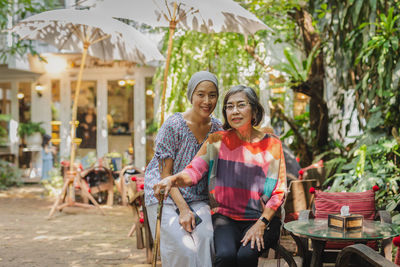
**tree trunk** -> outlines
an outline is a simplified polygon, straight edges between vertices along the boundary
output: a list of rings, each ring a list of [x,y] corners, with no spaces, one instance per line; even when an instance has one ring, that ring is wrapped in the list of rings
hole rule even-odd
[[[324,151],[324,147],[328,144],[328,131],[329,121],[327,104],[324,99],[324,69],[323,52],[321,50],[312,63],[311,73],[309,75],[308,80],[298,86],[291,88],[296,92],[302,93],[308,95],[310,98],[310,129],[312,133],[312,140],[311,145],[303,137],[299,138],[299,131],[296,136],[300,149],[298,152],[300,156],[300,162],[302,166],[307,166],[311,164],[315,155],[317,155]],[[298,10],[296,9],[293,13],[289,13],[299,26],[303,40],[305,50],[307,57],[315,46],[319,47],[321,43],[320,37],[312,24],[312,17],[308,12],[302,9]],[[244,49],[260,64],[264,67],[267,72],[271,69],[255,52],[255,47],[249,46],[246,42]],[[282,119],[288,122],[292,129],[296,132],[294,128],[295,124],[290,124],[288,120],[281,116]]]
[[[312,63],[311,73],[310,73],[307,81],[302,85],[292,89],[296,92],[300,92],[304,93],[310,97],[310,129],[312,132],[313,139],[312,144],[312,150],[314,155],[321,153],[328,142],[328,109],[327,104],[324,99],[324,70],[323,51],[321,50]],[[312,18],[310,14],[303,9],[296,9],[292,16],[294,18],[300,29],[304,44],[305,51],[307,56],[310,54],[313,48],[321,44],[320,36],[312,24]]]

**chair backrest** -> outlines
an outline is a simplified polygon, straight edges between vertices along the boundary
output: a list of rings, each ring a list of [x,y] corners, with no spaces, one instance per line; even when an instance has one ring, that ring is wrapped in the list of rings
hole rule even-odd
[[[86,180],[90,187],[97,186],[101,184],[102,183],[106,183],[110,181],[111,178],[112,180],[112,175],[111,171],[107,168],[102,166],[103,167],[93,167],[89,169],[83,171],[82,176],[82,178]]]
[[[122,182],[125,184],[126,188],[126,195],[128,199],[128,203],[133,201],[139,196],[138,192],[139,192],[143,191],[144,181],[144,172],[140,171],[140,169],[136,167],[132,166],[127,166],[121,171],[121,175],[120,179],[124,180],[120,182]],[[134,180],[131,179],[134,177]]]
[[[375,194],[373,190],[369,190],[364,192],[324,192],[317,190],[315,193],[315,218],[328,218],[328,214],[335,214],[340,213],[341,206],[349,206],[351,214],[359,214],[364,216],[364,219],[371,220],[375,219],[376,210],[375,201]]]
[[[310,209],[312,204],[313,196],[309,191],[311,187],[318,187],[320,183],[316,180],[297,180],[290,182],[287,196],[284,208],[286,213],[285,222],[293,221],[298,219],[299,213],[301,211]]]
[[[346,247],[342,249],[337,258],[336,263],[337,267],[355,266],[387,267],[393,267],[398,266],[391,262],[381,255],[378,252],[363,244],[357,244],[351,245]]]

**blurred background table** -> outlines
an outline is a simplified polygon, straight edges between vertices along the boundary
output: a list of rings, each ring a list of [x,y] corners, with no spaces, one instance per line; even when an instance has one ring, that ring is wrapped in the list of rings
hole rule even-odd
[[[24,182],[39,182],[41,178],[42,160],[41,154],[42,148],[40,147],[26,147],[28,148],[23,148],[22,151],[24,153],[31,153],[30,158],[29,165],[28,169],[25,170],[23,174],[23,178]]]

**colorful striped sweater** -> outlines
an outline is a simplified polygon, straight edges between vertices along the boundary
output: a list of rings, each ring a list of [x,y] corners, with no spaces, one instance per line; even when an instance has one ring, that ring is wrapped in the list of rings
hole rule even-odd
[[[285,164],[281,142],[276,136],[267,133],[264,138],[258,142],[250,143],[243,141],[239,138],[234,130],[220,131],[210,135],[190,164],[183,170],[191,177],[193,184],[197,184],[201,179],[208,179],[210,203],[212,209],[212,213],[219,213],[235,220],[257,220],[261,215],[265,206],[277,210],[283,202],[284,197],[286,190],[286,175]]]

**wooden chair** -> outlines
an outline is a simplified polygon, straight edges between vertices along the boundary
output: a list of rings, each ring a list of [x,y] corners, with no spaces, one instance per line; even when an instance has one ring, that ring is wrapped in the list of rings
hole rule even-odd
[[[393,267],[397,266],[397,265],[388,260],[376,251],[369,247],[363,244],[354,244],[356,245],[351,245],[344,248],[338,255],[336,262],[336,267],[357,267],[361,266],[366,267]]]
[[[293,221],[298,219],[300,212],[304,210],[308,210],[312,208],[313,198],[313,194],[310,193],[310,187],[319,188],[319,181],[314,179],[311,180],[299,180],[291,181],[288,187],[288,191],[287,196],[284,207],[285,211],[285,222]]]
[[[114,179],[111,170],[105,167],[101,166],[102,167],[92,167],[83,171],[81,175],[83,180],[88,184],[91,194],[96,194],[102,192],[107,192],[107,206],[113,206],[114,190]],[[84,203],[88,203],[88,199],[82,195]]]
[[[118,191],[120,192],[122,201],[122,205],[128,205],[129,201],[128,194],[127,196],[128,188],[132,185],[131,181],[131,177],[137,175],[140,177],[144,177],[144,173],[138,168],[131,165],[129,165],[124,167],[120,172],[119,170],[119,178],[117,183],[116,183]],[[130,188],[130,192],[133,192],[132,188]],[[132,195],[131,198],[133,197]]]
[[[144,202],[144,193],[143,189],[144,183],[144,173],[137,168],[131,166],[127,166],[121,170],[120,174],[119,183],[120,191],[122,196],[123,202],[129,204],[132,209],[133,217],[133,224],[128,234],[128,237],[132,236],[136,231],[137,247],[139,249],[146,248],[146,255],[147,263],[152,263],[152,256],[153,240],[150,229],[147,215],[147,211]]]

